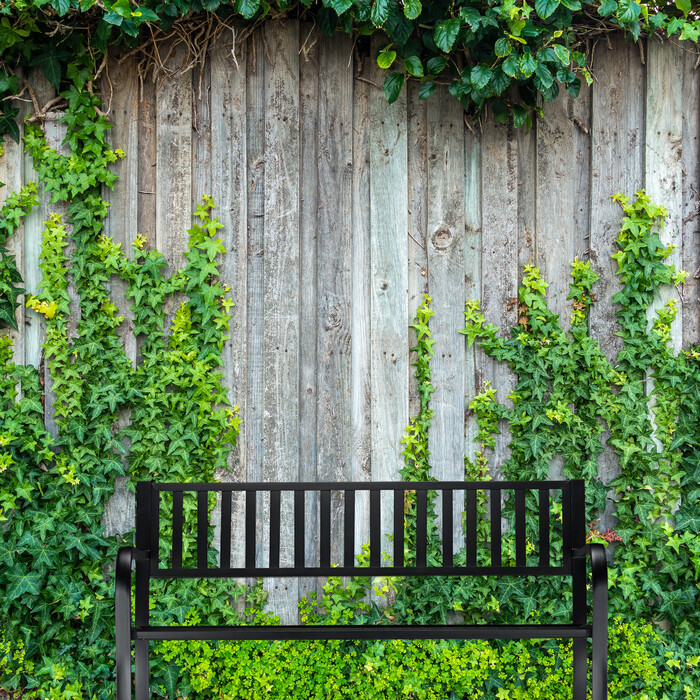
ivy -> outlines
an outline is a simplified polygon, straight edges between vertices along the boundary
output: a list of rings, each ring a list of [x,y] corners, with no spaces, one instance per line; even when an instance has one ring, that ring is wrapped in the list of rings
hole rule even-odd
[[[601,28],[622,30],[633,41],[656,34],[697,43],[700,38],[700,17],[691,0],[593,0],[536,0],[533,5],[524,0],[458,0],[449,4],[439,0],[406,0],[400,3],[383,0],[241,0],[222,3],[218,0],[143,0],[138,3],[125,0],[107,0],[103,3],[68,0],[1,0],[0,7],[0,100],[5,102],[0,119],[0,132],[18,140],[17,111],[9,99],[17,91],[19,67],[39,66],[57,91],[70,85],[80,93],[109,46],[120,45],[132,48],[150,40],[158,30],[168,33],[175,21],[194,21],[203,13],[214,13],[220,23],[255,25],[269,16],[298,17],[314,20],[323,32],[330,35],[337,31],[366,37],[379,31],[386,39],[376,58],[379,67],[387,71],[383,88],[389,103],[396,100],[407,78],[421,81],[420,99],[428,98],[439,84],[445,84],[470,116],[480,114],[489,102],[497,120],[530,127],[533,116],[540,113],[539,98],[552,102],[562,88],[577,98],[583,81],[593,81],[586,65],[587,37]]]

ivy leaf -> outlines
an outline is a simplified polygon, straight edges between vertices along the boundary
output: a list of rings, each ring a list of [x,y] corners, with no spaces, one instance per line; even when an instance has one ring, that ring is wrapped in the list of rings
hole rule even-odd
[[[352,5],[352,0],[331,0],[331,6],[336,12],[339,16],[346,12]]]
[[[460,19],[450,19],[438,23],[434,30],[433,35],[435,43],[442,51],[447,52],[451,50],[459,32],[460,26]]]
[[[163,670],[163,675],[162,679],[169,698],[175,698],[178,687],[178,683],[180,678],[180,672],[178,667],[171,663]]]
[[[495,42],[494,49],[496,56],[501,57],[506,57],[511,53],[512,49],[512,45],[510,41],[506,38],[502,37]]]
[[[641,12],[641,6],[634,0],[620,0],[617,17],[621,23],[628,24],[633,22],[638,19]]]
[[[512,54],[503,62],[502,69],[504,73],[512,78],[516,77],[520,71],[520,63],[519,59],[517,55]]]
[[[386,78],[383,85],[383,89],[388,103],[391,104],[397,100],[406,77],[401,73],[395,72],[391,72]]]
[[[570,64],[571,60],[571,56],[570,52],[568,48],[560,44],[555,44],[553,47],[554,52],[562,65],[566,67]]]
[[[580,10],[582,6],[580,0],[560,0],[560,4],[572,11],[576,11]]]
[[[390,49],[390,47],[386,47],[377,55],[377,62],[378,66],[384,70],[388,69],[393,63],[396,58],[396,52]]]
[[[377,27],[381,27],[387,19],[389,15],[390,0],[376,0],[372,6],[370,17],[372,23]]]
[[[676,526],[675,530],[689,530],[697,534],[700,534],[700,509],[686,505],[682,505],[675,514]]]
[[[529,78],[533,73],[537,67],[537,62],[534,56],[530,53],[524,53],[520,60],[520,70],[524,76]]]
[[[415,77],[423,77],[424,73],[422,64],[420,58],[417,56],[413,56],[404,60],[404,66],[407,72],[411,75]]]
[[[419,91],[419,100],[424,100],[428,98],[435,92],[436,88],[436,84],[432,81],[426,81],[421,87]]]
[[[52,44],[42,47],[42,51],[33,58],[32,65],[41,67],[45,76],[51,85],[59,91],[62,74],[62,64],[66,62],[71,56],[67,50],[63,49],[59,49],[54,45]]]
[[[552,15],[554,11],[558,8],[560,3],[559,0],[536,0],[535,5],[535,9],[537,13],[541,18],[545,19]]]
[[[546,89],[552,86],[554,78],[548,68],[542,63],[537,63],[535,70],[536,79],[540,82],[542,87]],[[541,90],[540,86],[537,87]]]
[[[236,0],[234,6],[234,10],[242,15],[246,19],[251,19],[257,12],[260,6],[260,0]]]
[[[476,89],[481,90],[487,85],[491,78],[492,72],[488,67],[477,65],[472,69],[470,77],[471,83]]]
[[[428,60],[426,64],[426,70],[427,74],[432,75],[437,75],[443,71],[447,64],[447,60],[441,56],[436,56]]]
[[[404,13],[407,18],[412,20],[418,18],[421,13],[422,9],[422,5],[420,0],[404,0]]]
[[[677,8],[683,13],[685,17],[687,17],[692,8],[692,0],[676,0],[675,4]]]
[[[26,593],[33,595],[40,595],[42,578],[38,572],[27,572],[25,567],[20,566],[14,571],[10,571],[7,575],[10,581],[6,591],[7,598],[11,601],[18,598]]]
[[[602,1],[598,9],[598,14],[603,17],[607,17],[617,10],[619,4],[614,0],[602,0]]]

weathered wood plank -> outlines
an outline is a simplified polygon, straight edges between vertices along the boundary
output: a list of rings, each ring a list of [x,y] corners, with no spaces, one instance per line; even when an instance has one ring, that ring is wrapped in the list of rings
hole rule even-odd
[[[119,177],[113,191],[105,187],[104,196],[110,206],[110,213],[105,222],[105,234],[121,245],[126,255],[133,260],[134,251],[132,245],[138,233],[138,216],[137,207],[132,206],[138,187],[139,136],[138,73],[137,68],[138,62],[135,56],[120,62],[117,57],[109,63],[109,84],[105,76],[102,82],[102,95],[111,96],[111,112],[108,116],[114,128],[108,132],[108,139],[113,148],[121,148],[126,156],[116,164],[115,170]],[[125,320],[118,330],[127,356],[135,366],[137,353],[136,339],[133,333],[133,315],[130,308],[131,300],[126,298],[126,285],[120,280],[114,280],[111,285],[111,298]]]
[[[184,45],[180,44],[173,49],[166,66],[173,74],[160,85],[156,95],[157,130],[156,135],[156,246],[163,254],[169,266],[167,271],[171,273],[185,266],[184,253],[187,249],[188,241],[187,231],[192,225],[192,73],[188,71],[181,72],[185,65],[187,55]]]
[[[683,199],[682,222],[682,266],[689,274],[683,290],[682,326],[683,330],[683,346],[687,348],[694,344],[700,343],[700,71],[696,66],[697,55],[693,52],[684,52],[684,59],[682,95],[683,101],[682,195]]]
[[[27,291],[25,299],[37,292],[41,277],[39,262],[44,224],[48,216],[49,209],[41,195],[40,204],[24,219],[24,240],[23,271],[24,287]],[[45,325],[43,315],[27,310],[25,316],[24,364],[39,368],[42,356],[42,345],[44,341]],[[32,69],[27,78],[34,90],[38,102],[41,108],[55,95],[55,91],[45,78],[41,69]],[[25,152],[23,182],[31,181],[38,184],[38,175],[34,169],[31,156]],[[29,114],[32,110],[28,108],[24,114]]]
[[[371,344],[370,249],[370,152],[370,131],[369,122],[370,86],[366,81],[371,73],[371,59],[366,55],[356,59],[356,76],[365,80],[354,80],[353,101],[353,119],[352,242],[352,343],[351,398],[352,440],[350,456],[352,481],[371,481]],[[366,492],[356,493],[355,552],[359,553],[361,544],[369,541],[368,515],[369,505]]]
[[[0,189],[0,208],[9,195],[20,191],[23,185],[23,153],[22,142],[16,143],[11,138],[5,137],[3,148],[3,153],[0,157],[0,182],[5,184]],[[3,334],[9,335],[13,342],[13,361],[17,364],[24,364],[24,357],[26,300],[24,294],[18,298],[18,307],[15,312],[15,317],[18,330],[8,329],[4,330]],[[13,256],[18,270],[22,275],[24,266],[24,221],[13,235],[4,243],[9,255]],[[23,124],[20,120],[20,140],[24,130]],[[25,110],[20,102],[20,115]]]
[[[477,299],[481,298],[482,238],[482,136],[465,128],[464,140],[465,144],[464,212],[465,226],[465,299]],[[465,349],[465,454],[471,461],[481,446],[475,441],[478,430],[476,415],[467,407],[471,401],[483,388],[482,365],[483,352],[475,345],[468,349],[465,336],[463,342]]]
[[[318,410],[317,419],[318,480],[347,481],[351,476],[350,450],[352,429],[350,404],[346,399],[351,391],[352,299],[352,117],[353,81],[352,66],[348,66],[348,57],[352,52],[352,37],[336,36],[319,38],[319,65],[324,67],[319,73],[318,100],[318,228],[317,249],[317,333]],[[342,564],[344,512],[342,500],[333,497],[331,505],[331,561]]]
[[[407,149],[408,161],[407,165],[409,209],[408,214],[408,311],[409,319],[413,320],[425,294],[428,293],[428,259],[426,241],[428,222],[428,184],[427,161],[428,133],[427,109],[426,100],[419,100],[420,84],[411,80],[407,86]],[[409,371],[409,416],[416,416],[421,408],[412,366]],[[408,329],[408,349],[416,345],[417,337],[415,329]],[[411,362],[415,359],[411,354]]]
[[[520,129],[516,132],[517,142],[518,179],[517,198],[518,230],[518,258],[519,280],[522,280],[524,265],[536,265],[536,242],[537,230],[536,226],[537,170],[537,149],[539,126],[539,121],[536,121],[530,130]]]
[[[482,249],[481,290],[482,308],[488,322],[496,324],[503,335],[510,336],[510,329],[517,324],[518,260],[518,192],[517,188],[518,168],[518,140],[512,126],[497,125],[492,118],[484,127],[482,142]],[[493,358],[484,358],[482,375],[485,382],[489,380],[496,393],[496,399],[503,404],[515,385],[515,379],[507,366],[499,364]],[[501,434],[496,436],[495,450],[489,458],[493,477],[499,476],[501,465],[511,455],[508,446],[510,436],[505,425],[500,425]]]
[[[458,332],[464,327],[463,309],[465,294],[465,250],[464,131],[463,110],[459,102],[450,96],[445,88],[440,87],[433,100],[428,100],[427,111],[427,230],[426,241],[428,268],[428,281],[434,315],[431,320],[434,356],[431,365],[431,380],[435,390],[430,398],[434,417],[429,434],[431,473],[439,480],[458,480],[464,477],[464,411],[465,355],[464,337]],[[458,547],[462,538],[461,514],[453,519],[453,545]],[[437,507],[439,528],[442,522],[442,502]]]
[[[264,311],[264,352],[263,385],[264,407],[263,479],[268,480],[294,481],[299,477],[299,413],[298,390],[299,366],[299,297],[300,293],[299,252],[299,23],[279,23],[269,20],[263,27],[268,62],[265,69],[265,148]],[[269,583],[269,604],[279,614],[282,624],[297,621],[298,581],[275,579]],[[281,561],[293,562],[293,521],[291,511],[282,515]]]
[[[645,185],[647,194],[653,202],[666,206],[668,213],[664,229],[660,234],[662,243],[675,245],[675,249],[665,261],[682,269],[682,204],[683,96],[681,90],[668,87],[682,85],[684,64],[682,52],[670,42],[661,43],[653,39],[648,42],[647,58],[645,159]],[[656,311],[664,306],[667,301],[674,300],[681,307],[678,289],[660,289],[660,298],[656,299],[647,313],[650,323],[656,318]],[[682,313],[679,312],[671,327],[671,347],[677,352],[681,347],[683,335],[682,328]]]
[[[301,480],[317,481],[317,417],[318,405],[317,350],[318,335],[317,320],[317,252],[319,185],[318,181],[319,115],[319,30],[310,23],[302,23],[300,27],[300,41],[302,48],[300,55],[300,238],[300,268],[304,286],[300,299],[300,360],[299,417],[300,436],[299,455]],[[318,499],[316,494],[306,494],[305,551],[308,563],[317,560],[319,548]],[[299,595],[322,594],[320,582],[315,578],[299,580]]]
[[[139,234],[147,238],[150,249],[156,247],[156,222],[157,200],[156,184],[157,180],[157,148],[156,141],[157,119],[156,86],[148,73],[139,85],[138,144],[138,191],[135,195],[137,203],[137,227]]]
[[[621,226],[621,209],[610,197],[618,191],[632,196],[643,184],[644,112],[644,76],[637,47],[623,38],[612,36],[609,49],[603,41],[597,48],[593,67],[596,78],[592,88],[591,173],[590,255],[594,269],[600,278],[594,290],[599,301],[592,308],[590,315],[590,331],[608,357],[614,360],[621,346],[620,339],[614,334],[619,330],[615,315],[615,308],[611,301],[612,297],[620,288],[616,275],[617,263],[610,257],[616,250],[615,240]],[[619,473],[618,461],[610,446],[599,457],[599,473],[603,482],[607,484]],[[608,500],[599,525],[602,529],[614,526],[612,501]]]
[[[408,359],[405,345],[409,320],[407,300],[407,261],[408,197],[407,182],[406,91],[402,90],[400,96],[392,105],[388,104],[382,91],[374,88],[370,93],[370,191],[371,341],[371,425],[372,481],[397,479],[402,463],[402,438],[408,419]],[[392,514],[390,507],[383,507],[381,515],[382,534],[391,532]],[[373,81],[380,84],[383,78],[380,69],[373,67]],[[385,538],[381,549],[388,551],[389,541]],[[376,37],[373,41],[372,56],[378,47]]]
[[[229,340],[225,341],[223,353],[225,385],[231,405],[238,406],[242,417],[247,417],[247,345],[245,341],[247,316],[247,236],[246,125],[246,46],[237,46],[237,59],[241,67],[236,68],[228,47],[216,48],[210,52],[211,101],[211,161],[215,169],[212,174],[211,193],[217,208],[216,213],[224,228],[219,231],[226,251],[221,264],[221,281],[231,288],[230,296],[234,302],[231,312]],[[246,481],[246,431],[244,425],[239,434],[236,446],[228,460],[228,470],[218,475],[223,481]],[[244,558],[244,538],[232,537],[231,561],[234,566],[242,565]],[[233,497],[231,515],[235,528],[242,528],[244,521],[243,498]]]
[[[620,289],[616,274],[617,264],[610,256],[616,251],[615,241],[621,225],[621,208],[610,198],[618,191],[631,197],[643,185],[644,115],[644,75],[637,46],[616,35],[610,37],[610,49],[603,41],[597,46],[593,68],[596,77],[592,91],[591,219],[590,256],[594,267],[600,278],[594,291],[600,301],[592,307],[590,321],[591,331],[608,357],[614,359],[621,346],[621,340],[614,334],[619,330],[611,297]]]
[[[251,481],[262,481],[263,423],[263,318],[264,314],[263,297],[263,259],[265,163],[264,142],[265,58],[261,31],[257,31],[248,40],[246,87],[246,108],[247,118],[246,133],[247,157],[246,174],[248,251],[247,258],[247,414],[243,426],[247,448],[246,463],[246,478]]]
[[[537,123],[537,173],[535,257],[543,278],[548,283],[547,300],[550,310],[560,315],[560,324],[567,330],[570,326],[570,303],[567,299],[571,277],[571,264],[576,257],[582,259],[588,247],[587,217],[582,214],[588,211],[590,139],[586,131],[590,134],[590,89],[583,85],[579,98],[574,99],[563,91],[553,103],[544,106],[544,115]]]

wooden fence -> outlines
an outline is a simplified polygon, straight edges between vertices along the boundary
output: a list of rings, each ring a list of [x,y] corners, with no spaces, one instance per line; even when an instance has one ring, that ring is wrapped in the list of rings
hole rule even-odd
[[[135,59],[112,63],[102,88],[114,127],[110,139],[125,151],[106,232],[127,247],[138,233],[163,252],[172,268],[182,265],[193,208],[205,193],[215,197],[226,250],[222,273],[235,301],[229,342],[225,346],[226,381],[231,401],[240,406],[243,425],[229,480],[374,480],[395,478],[402,463],[400,438],[416,405],[408,350],[414,339],[408,327],[424,292],[433,295],[435,351],[432,406],[435,416],[430,438],[434,475],[441,479],[461,479],[464,453],[472,455],[475,424],[467,403],[490,380],[503,401],[514,383],[508,372],[466,345],[462,329],[464,299],[478,297],[488,320],[505,329],[517,324],[517,288],[524,264],[538,265],[549,284],[549,304],[566,319],[570,262],[590,258],[600,276],[590,329],[611,357],[618,347],[611,297],[617,287],[611,255],[621,216],[610,195],[643,189],[670,210],[664,238],[678,245],[672,261],[692,274],[684,288],[671,291],[684,302],[672,332],[677,348],[700,340],[700,71],[694,69],[697,55],[682,47],[650,41],[640,48],[617,37],[600,39],[593,54],[594,84],[574,100],[563,94],[528,133],[488,121],[467,129],[459,103],[440,91],[426,102],[418,101],[418,84],[410,83],[394,105],[388,105],[380,88],[383,77],[371,58],[359,59],[351,38],[337,35],[329,39],[303,23],[270,21],[232,52],[230,45],[212,49],[204,68],[179,74],[159,85],[139,78]],[[41,225],[54,206],[37,207],[11,242],[30,292],[37,287]],[[36,315],[23,311],[15,355],[18,362],[41,364],[42,326]],[[0,164],[3,196],[33,177],[31,161],[10,143]],[[272,592],[272,609],[283,611],[297,595],[281,588]],[[600,472],[607,481],[615,471],[614,459],[604,454]],[[492,458],[495,471],[507,453],[502,437]],[[124,329],[125,348],[136,363],[136,340]],[[185,61],[178,47],[166,64],[174,70]],[[126,505],[122,497],[109,517],[118,523]],[[39,99],[48,100],[52,92],[36,78]],[[48,120],[49,138],[60,141],[57,123]],[[129,318],[123,294],[115,289],[115,301]]]

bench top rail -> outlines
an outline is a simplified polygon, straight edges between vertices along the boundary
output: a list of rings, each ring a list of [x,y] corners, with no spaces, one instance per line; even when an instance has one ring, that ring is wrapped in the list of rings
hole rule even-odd
[[[150,551],[150,577],[155,578],[383,576],[571,575],[572,552],[585,546],[585,500],[583,480],[564,481],[404,482],[155,483],[138,482],[136,548]],[[364,541],[370,546],[359,563],[357,556]],[[392,532],[381,532],[388,522]]]

